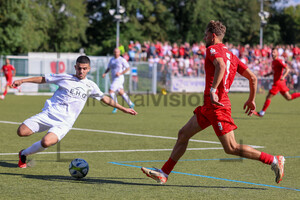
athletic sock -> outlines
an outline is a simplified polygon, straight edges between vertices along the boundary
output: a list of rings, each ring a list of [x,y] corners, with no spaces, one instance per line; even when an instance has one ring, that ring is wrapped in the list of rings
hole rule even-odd
[[[271,163],[272,166],[277,164],[278,162],[277,158],[274,156],[274,158],[272,164]]]
[[[130,97],[126,94],[128,93],[124,93],[122,96],[122,97],[126,102],[130,107],[132,104],[133,104],[129,98]]]
[[[294,93],[291,95],[292,99],[296,99],[296,98],[300,97],[300,93]]]
[[[33,145],[26,149],[22,151],[22,155],[28,156],[29,155],[34,154],[45,150],[48,148],[44,148],[41,144],[41,141],[39,141],[33,144]]]
[[[261,152],[261,154],[259,158],[260,161],[266,164],[271,165],[272,164],[274,160],[274,156],[266,153],[265,152]]]
[[[264,111],[265,112],[269,106],[271,102],[271,99],[267,99],[264,104],[262,111]]]
[[[110,93],[110,97],[117,103],[118,103],[117,96],[115,93]]]
[[[169,158],[167,162],[165,163],[161,169],[162,171],[168,175],[170,174],[177,162],[177,161],[172,160],[174,159]]]
[[[3,94],[3,96],[7,96],[6,95],[8,91],[6,89]]]

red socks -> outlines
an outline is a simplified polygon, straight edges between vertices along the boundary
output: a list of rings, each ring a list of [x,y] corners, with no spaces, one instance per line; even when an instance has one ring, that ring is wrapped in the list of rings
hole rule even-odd
[[[296,98],[300,97],[300,93],[294,93],[291,95],[292,99],[296,99]]]
[[[266,99],[266,100],[263,107],[262,111],[264,111],[265,112],[269,106],[271,102],[271,99]]]
[[[169,160],[165,163],[161,169],[162,171],[168,175],[170,174],[177,162],[177,161],[172,160],[170,157]]]
[[[3,94],[3,96],[7,96],[6,95],[8,91],[6,89]]]
[[[260,161],[266,164],[271,165],[274,159],[274,156],[266,153],[265,152],[261,152],[261,154],[259,158]]]

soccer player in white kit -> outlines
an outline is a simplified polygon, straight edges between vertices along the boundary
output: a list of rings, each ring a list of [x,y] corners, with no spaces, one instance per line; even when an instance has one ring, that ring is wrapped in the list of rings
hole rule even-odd
[[[126,102],[130,108],[134,108],[134,104],[131,101],[129,97],[124,91],[123,87],[124,81],[124,74],[130,70],[128,62],[122,57],[120,55],[120,51],[117,47],[114,50],[114,56],[110,61],[106,70],[102,76],[104,78],[109,71],[111,70],[112,82],[109,91],[109,93],[112,99],[117,103],[117,97],[115,93],[116,92],[118,92]],[[114,108],[112,112],[112,113],[116,113],[118,108]]]
[[[108,97],[103,94],[95,83],[87,79],[86,76],[90,69],[90,59],[86,56],[81,56],[77,58],[75,67],[76,75],[64,74],[48,74],[43,77],[35,77],[24,79],[14,81],[13,86],[16,87],[24,83],[35,83],[39,84],[46,83],[52,83],[58,85],[59,87],[52,97],[46,101],[42,112],[24,121],[18,128],[17,133],[20,137],[29,136],[37,132],[42,132],[48,130],[47,134],[39,141],[35,143],[30,147],[19,152],[19,161],[18,166],[21,168],[26,168],[26,157],[33,154],[43,151],[47,148],[57,143],[69,132],[78,116],[84,107],[88,97],[91,97],[97,100],[101,101],[126,113],[133,115],[138,114],[134,109],[126,108],[116,103]]]

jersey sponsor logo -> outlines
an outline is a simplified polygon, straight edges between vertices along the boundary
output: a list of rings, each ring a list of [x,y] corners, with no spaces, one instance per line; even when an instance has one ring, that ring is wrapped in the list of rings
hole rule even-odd
[[[84,100],[86,99],[88,94],[86,92],[82,87],[75,87],[77,88],[73,88],[68,92],[72,95],[69,95],[75,98],[80,98]]]
[[[223,129],[221,122],[218,122],[218,126],[220,131],[224,130]]]

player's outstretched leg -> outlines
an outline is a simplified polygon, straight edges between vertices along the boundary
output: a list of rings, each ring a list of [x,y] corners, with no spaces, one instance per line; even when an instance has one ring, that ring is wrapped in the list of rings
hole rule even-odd
[[[196,113],[185,125],[185,126],[180,129],[178,133],[178,138],[176,143],[172,151],[170,158],[165,163],[162,167],[161,169],[148,169],[144,167],[140,169],[149,177],[157,181],[158,183],[163,184],[168,180],[168,176],[171,172],[177,163],[177,162],[184,154],[187,148],[189,139],[198,132],[202,130],[198,123]]]
[[[164,173],[161,169],[155,169],[157,168],[151,169],[147,169],[149,168],[142,167],[141,169],[143,172],[144,173],[149,177],[153,179],[158,183],[163,184],[167,182],[168,176],[168,175]]]

